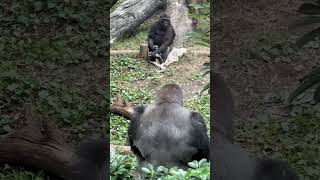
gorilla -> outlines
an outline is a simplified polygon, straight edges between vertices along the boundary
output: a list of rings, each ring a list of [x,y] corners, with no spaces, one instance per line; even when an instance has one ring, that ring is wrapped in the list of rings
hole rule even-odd
[[[299,179],[297,175],[289,166],[286,162],[277,160],[253,158],[251,155],[238,145],[232,143],[232,116],[234,104],[230,90],[220,75],[216,73],[213,73],[212,78],[211,91],[212,115],[214,123],[211,129],[212,139],[210,143],[210,152],[211,156],[210,159],[212,168],[211,177],[216,180],[297,180]]]
[[[139,165],[141,167],[149,163],[155,166],[163,165],[168,167],[177,166],[181,168],[187,168],[187,163],[193,160],[200,160],[204,158],[209,159],[209,138],[207,134],[207,127],[202,117],[199,113],[190,111],[183,107],[183,93],[180,87],[175,84],[166,84],[156,94],[155,101],[153,104],[145,106],[139,106],[134,109],[134,114],[128,129],[129,142],[132,151],[138,159]]]
[[[148,37],[148,45],[149,51],[150,61],[154,61],[158,58],[161,65],[166,60],[170,50],[169,51],[169,46],[173,44],[174,39],[176,35],[173,27],[170,21],[170,17],[168,15],[164,14],[165,15],[160,16],[160,20],[151,27]]]
[[[76,153],[77,153],[79,158],[76,158],[71,170],[70,175],[66,180],[105,180],[109,179],[108,170],[108,155],[109,147],[105,133],[100,136],[94,136],[90,137],[87,141],[81,142],[77,147]]]

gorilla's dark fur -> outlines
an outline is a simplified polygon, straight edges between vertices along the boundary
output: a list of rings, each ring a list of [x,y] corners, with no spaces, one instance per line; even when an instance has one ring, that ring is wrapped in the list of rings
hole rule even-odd
[[[183,94],[181,88],[175,84],[167,84],[160,89],[156,94],[155,100],[154,104],[143,106],[139,106],[135,108],[134,118],[132,119],[128,129],[129,141],[132,150],[139,162],[140,166],[144,166],[149,163],[155,166],[163,165],[166,166],[173,166],[186,167],[188,162],[195,160],[200,160],[204,158],[209,159],[209,139],[205,122],[199,113],[189,111],[189,110],[183,107]]]
[[[150,54],[151,54],[150,58],[151,62],[156,60],[156,56],[159,55],[162,57],[158,60],[160,60],[160,63],[164,63],[167,58],[169,51],[169,46],[173,44],[174,39],[176,35],[173,27],[170,21],[170,17],[165,14],[161,16],[159,21],[153,25],[151,29],[150,30],[148,37],[148,46]]]

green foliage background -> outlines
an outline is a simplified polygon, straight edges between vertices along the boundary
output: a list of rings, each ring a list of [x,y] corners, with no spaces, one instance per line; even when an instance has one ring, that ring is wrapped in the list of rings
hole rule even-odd
[[[72,134],[69,139],[74,140],[80,139],[85,135],[96,129],[89,123],[93,122],[104,123],[106,102],[104,102],[106,81],[106,66],[109,30],[107,22],[108,18],[108,9],[106,1],[46,0],[1,0],[0,5],[0,119],[0,136],[11,132],[17,116],[25,102],[32,102],[38,112],[48,120],[57,122],[60,127]],[[47,176],[41,171],[35,173],[27,171],[22,168],[13,168],[8,165],[1,165],[0,179],[42,179]]]

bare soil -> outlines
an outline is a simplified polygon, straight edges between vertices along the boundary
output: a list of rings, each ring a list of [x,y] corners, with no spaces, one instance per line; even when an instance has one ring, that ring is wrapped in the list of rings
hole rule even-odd
[[[286,107],[286,100],[289,94],[298,84],[301,77],[311,70],[315,66],[320,64],[316,57],[320,54],[308,49],[303,49],[298,52],[287,55],[280,55],[266,60],[257,55],[253,55],[247,50],[251,48],[259,48],[259,43],[263,37],[267,37],[266,41],[276,44],[280,40],[283,46],[289,46],[289,41],[285,42],[283,34],[292,37],[287,28],[297,16],[296,10],[301,2],[294,0],[282,0],[278,1],[274,0],[270,1],[263,0],[253,1],[225,1],[225,4],[219,3],[217,8],[217,12],[214,16],[216,22],[213,33],[217,42],[213,47],[215,51],[214,61],[215,65],[215,70],[222,73],[230,86],[233,90],[237,105],[237,117],[241,120],[246,120],[250,119],[255,120],[261,120],[288,116],[290,112]]]
[[[180,58],[178,62],[174,62],[167,67],[161,75],[160,79],[157,81],[153,81],[151,89],[156,91],[163,85],[169,83],[175,83],[180,85],[184,93],[185,100],[196,94],[200,92],[209,81],[210,79],[209,75],[202,77],[203,72],[202,68],[204,63],[208,63],[210,60],[209,56],[210,52],[209,48],[195,49],[189,48],[187,53]],[[135,55],[139,54],[139,50],[112,50],[110,54],[126,54]],[[145,87],[145,80],[141,80],[136,82],[136,86],[142,89]],[[147,63],[147,67],[151,69],[158,69],[160,72],[160,69],[154,65],[145,61]]]
[[[180,85],[184,93],[185,98],[187,99],[194,95],[195,94],[200,92],[209,81],[210,79],[209,75],[202,78],[200,77],[203,73],[202,69],[204,63],[208,63],[211,59],[207,56],[197,56],[191,52],[190,52],[182,58],[176,63],[169,65],[168,69],[174,71],[174,73],[173,77],[168,78],[164,78],[161,80],[161,84],[164,84],[172,82],[177,83]]]

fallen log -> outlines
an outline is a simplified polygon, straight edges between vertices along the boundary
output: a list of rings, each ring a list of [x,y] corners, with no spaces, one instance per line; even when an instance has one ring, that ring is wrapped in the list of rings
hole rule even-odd
[[[110,108],[111,113],[113,113],[124,116],[130,120],[131,120],[134,112],[134,110],[130,103],[126,102],[121,96],[117,96],[113,103],[112,104]]]
[[[41,120],[34,112],[31,104],[26,104],[24,107],[24,113],[21,114],[17,121],[16,130],[0,139],[0,163],[4,163],[20,165],[41,169],[62,179],[69,180],[86,180],[90,179],[95,180],[107,180],[107,153],[109,147],[103,134],[97,138],[91,138],[77,146],[72,146],[66,142],[62,135],[62,133],[52,121]]]
[[[123,97],[119,96],[117,96],[112,104],[110,108],[111,113],[112,113],[124,116],[125,117],[131,121],[133,116],[134,110],[130,103],[126,102]],[[111,148],[113,148],[113,149],[126,154],[133,154],[130,146],[117,145],[111,144]]]
[[[131,150],[131,147],[130,146],[118,145],[111,144],[111,146],[110,144],[111,148],[113,148],[118,151],[125,154],[131,154],[132,155],[133,154]]]

